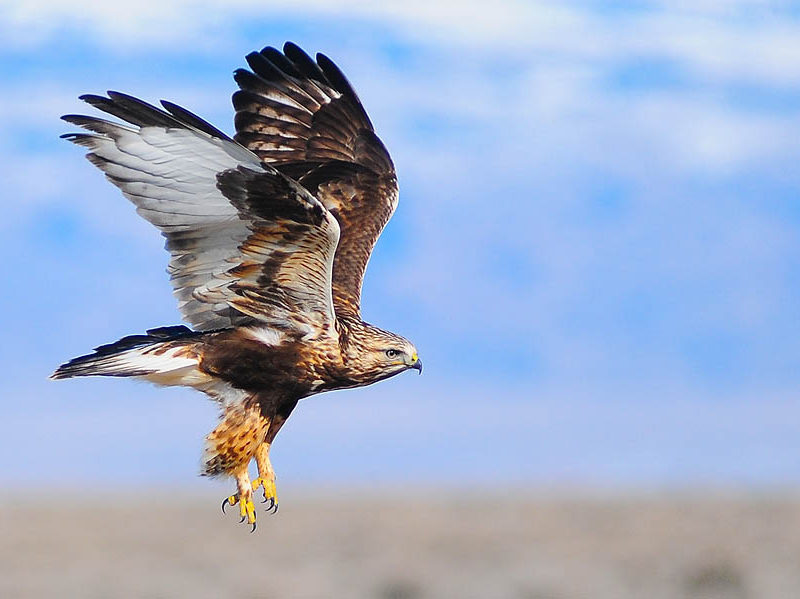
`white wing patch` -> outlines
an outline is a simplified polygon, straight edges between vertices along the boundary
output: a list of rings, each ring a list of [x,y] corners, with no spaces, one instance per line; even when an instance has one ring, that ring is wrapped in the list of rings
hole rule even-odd
[[[93,134],[71,134],[68,139],[91,150],[88,157],[136,207],[139,214],[161,230],[167,239],[167,249],[172,253],[168,269],[183,318],[200,331],[233,325],[231,311],[227,303],[206,303],[193,294],[197,288],[209,285],[238,263],[240,245],[250,233],[246,222],[240,219],[239,212],[217,188],[217,173],[242,165],[261,171],[260,162],[254,154],[232,141],[215,138],[203,132],[188,128],[147,126],[136,128],[90,117],[66,116],[66,120],[90,130]]]

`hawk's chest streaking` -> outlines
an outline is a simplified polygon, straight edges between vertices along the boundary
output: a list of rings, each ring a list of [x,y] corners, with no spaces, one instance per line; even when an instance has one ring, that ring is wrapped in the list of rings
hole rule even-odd
[[[275,397],[284,397],[289,401],[303,398],[322,391],[361,385],[357,364],[347,364],[339,339],[328,334],[310,338],[256,326],[220,331],[201,342],[196,349],[200,358],[198,365],[199,371],[225,381],[235,388],[256,391],[268,391]]]
[[[395,169],[353,88],[338,68],[321,53],[314,60],[291,42],[282,51],[269,47],[246,56],[251,70],[237,69],[234,77],[240,88],[234,95],[236,135],[232,138],[182,107],[162,101],[163,110],[119,92],[81,96],[87,103],[125,122],[121,123],[90,116],[68,115],[63,119],[87,131],[63,136],[89,150],[87,156],[136,207],[138,213],[162,231],[170,257],[168,270],[183,318],[193,326],[162,327],[103,346],[60,367],[51,378],[96,375],[134,377],[164,385],[184,385],[203,391],[222,405],[221,423],[206,438],[203,474],[235,476],[238,490],[222,504],[239,504],[241,517],[256,528],[252,491],[262,486],[269,507],[277,509],[274,472],[269,460],[269,447],[299,399],[325,390],[367,385],[412,368],[422,371],[415,347],[403,337],[364,323],[360,315],[360,287],[372,247],[397,206]],[[251,458],[256,460],[259,476],[251,483],[247,469]]]

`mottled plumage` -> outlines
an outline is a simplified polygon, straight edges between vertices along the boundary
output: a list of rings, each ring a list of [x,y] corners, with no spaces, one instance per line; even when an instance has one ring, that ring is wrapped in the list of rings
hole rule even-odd
[[[241,89],[233,95],[236,133],[233,139],[182,107],[162,101],[163,110],[119,92],[81,97],[89,104],[124,121],[120,123],[90,116],[68,115],[63,119],[88,131],[63,136],[89,150],[87,156],[136,207],[138,213],[162,231],[170,257],[168,270],[183,319],[193,326],[162,327],[103,346],[58,368],[52,378],[99,375],[135,377],[163,385],[185,385],[202,391],[221,404],[221,423],[206,437],[203,474],[235,476],[239,491],[225,502],[239,503],[241,516],[255,526],[252,491],[263,485],[265,500],[277,509],[273,471],[268,456],[270,445],[299,400],[322,391],[366,385],[413,368],[422,371],[415,347],[406,339],[361,321],[360,294],[364,272],[374,244],[396,207],[398,195],[394,167],[348,80],[328,58],[318,53],[316,61],[289,42],[282,53],[273,47],[246,56],[251,70],[236,70],[235,79]],[[255,457],[260,477],[251,483],[246,468]]]

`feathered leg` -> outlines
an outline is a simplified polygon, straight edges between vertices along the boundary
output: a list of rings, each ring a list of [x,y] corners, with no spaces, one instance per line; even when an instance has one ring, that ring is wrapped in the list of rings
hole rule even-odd
[[[204,454],[204,474],[212,476],[227,475],[234,477],[237,483],[237,493],[225,499],[223,503],[223,512],[227,505],[239,505],[242,522],[246,521],[255,528],[255,509],[252,499],[252,492],[258,485],[251,483],[248,471],[248,465],[265,439],[270,428],[270,420],[263,415],[260,405],[252,398],[242,403],[228,407],[221,422],[206,438],[206,446]]]

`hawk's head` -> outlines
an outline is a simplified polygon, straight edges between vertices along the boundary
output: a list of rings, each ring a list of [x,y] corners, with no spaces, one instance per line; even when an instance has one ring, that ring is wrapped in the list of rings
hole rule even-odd
[[[353,361],[367,382],[376,382],[413,368],[422,374],[422,362],[414,345],[408,340],[398,335],[367,324],[365,328],[356,338],[355,354]]]

